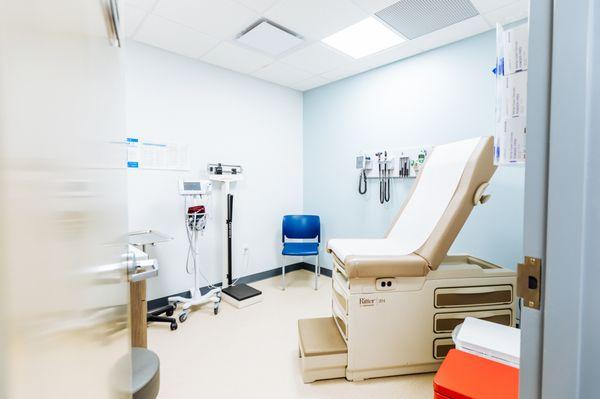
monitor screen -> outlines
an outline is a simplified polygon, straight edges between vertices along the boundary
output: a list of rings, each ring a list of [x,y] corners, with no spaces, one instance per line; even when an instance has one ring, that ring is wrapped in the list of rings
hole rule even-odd
[[[183,182],[183,187],[185,191],[200,191],[201,189],[201,183],[197,181],[195,182],[193,181]]]

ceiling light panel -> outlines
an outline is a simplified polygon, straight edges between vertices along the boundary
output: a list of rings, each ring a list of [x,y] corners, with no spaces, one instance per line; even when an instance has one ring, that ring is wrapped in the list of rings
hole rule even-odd
[[[255,26],[243,33],[237,40],[240,43],[258,50],[273,56],[277,56],[301,44],[303,41],[300,37],[273,24],[268,21],[261,21]]]
[[[405,39],[401,37],[373,17],[369,17],[362,21],[348,27],[322,40],[327,45],[356,59],[364,57],[384,50],[402,43]]]
[[[402,0],[376,13],[377,17],[410,40],[444,28],[473,17],[479,14],[477,10],[469,0]]]

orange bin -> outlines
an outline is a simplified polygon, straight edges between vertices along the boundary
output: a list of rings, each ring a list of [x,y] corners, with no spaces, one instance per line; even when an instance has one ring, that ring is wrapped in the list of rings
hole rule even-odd
[[[461,351],[453,349],[448,354],[434,378],[434,399],[518,399],[518,387],[519,369],[510,366]]]

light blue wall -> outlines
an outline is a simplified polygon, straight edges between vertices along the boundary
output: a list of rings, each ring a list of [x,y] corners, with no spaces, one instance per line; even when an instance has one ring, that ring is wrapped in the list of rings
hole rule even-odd
[[[319,214],[322,219],[323,243],[332,238],[357,237],[383,237],[414,180],[395,181],[392,187],[392,201],[385,206],[379,204],[377,180],[369,181],[369,195],[362,196],[357,193],[358,173],[354,166],[355,154],[361,151],[408,146],[440,144],[493,133],[495,82],[491,72],[495,57],[495,33],[492,31],[356,76],[306,92],[304,96],[304,207],[306,212]],[[524,169],[519,167],[502,167],[496,173],[488,190],[493,199],[487,204],[476,208],[451,249],[453,253],[466,252],[513,269],[522,258],[523,204]],[[322,254],[321,261],[324,266],[331,267],[330,257]]]

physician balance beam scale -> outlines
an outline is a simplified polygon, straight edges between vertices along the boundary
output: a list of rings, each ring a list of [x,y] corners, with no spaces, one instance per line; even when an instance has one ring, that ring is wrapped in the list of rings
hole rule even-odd
[[[223,300],[237,308],[243,308],[262,301],[262,292],[246,284],[237,284],[233,282],[232,253],[232,234],[233,212],[233,203],[234,197],[231,193],[231,183],[243,180],[242,167],[237,165],[218,164],[208,164],[209,180],[221,184],[222,208],[222,214],[226,215],[225,222],[225,228],[223,232],[223,242],[227,244],[223,247],[222,266],[222,286]]]
[[[449,249],[476,205],[485,203],[490,197],[483,193],[496,169],[493,163],[493,137],[481,137],[435,147],[428,157],[412,189],[385,238],[371,239],[331,239],[327,248],[333,259],[332,286],[332,317],[299,320],[299,355],[304,383],[323,379],[344,377],[352,382],[371,378],[436,371],[453,346],[452,330],[467,317],[483,319],[510,326],[514,326],[516,273],[469,255],[447,255]]]

